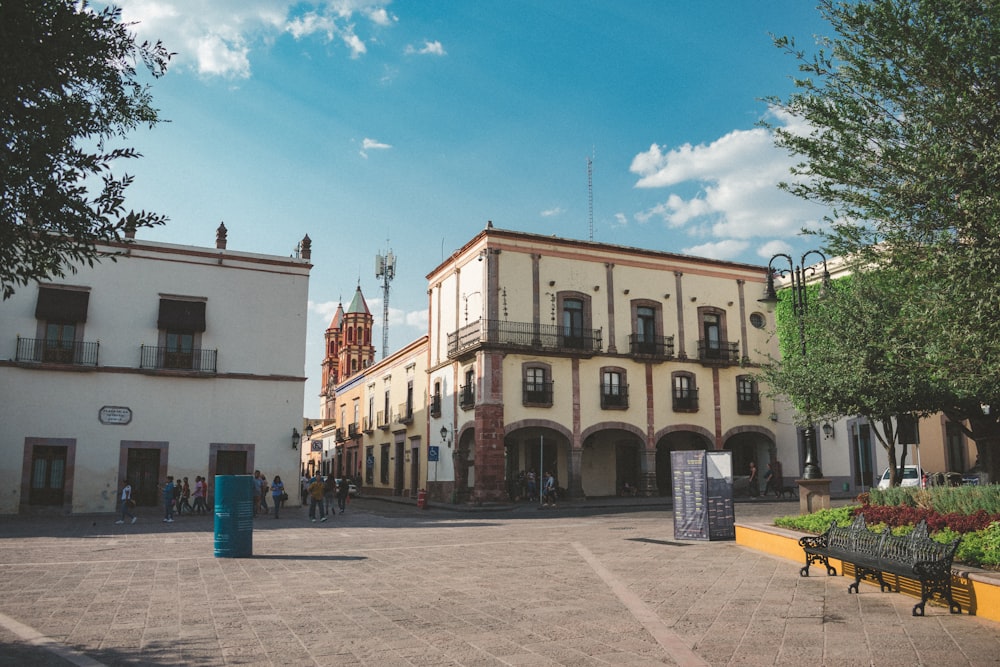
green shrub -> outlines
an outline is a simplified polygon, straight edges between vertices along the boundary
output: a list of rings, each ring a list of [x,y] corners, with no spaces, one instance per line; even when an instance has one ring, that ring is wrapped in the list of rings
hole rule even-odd
[[[971,514],[982,511],[992,515],[1000,514],[1000,485],[993,484],[978,486],[960,486],[956,487],[938,486],[921,489],[914,487],[899,487],[887,489],[871,489],[868,495],[868,502],[872,505],[918,507],[934,510],[941,514]]]
[[[825,532],[830,527],[831,521],[837,521],[838,525],[849,525],[853,520],[854,511],[861,506],[848,506],[832,509],[823,509],[808,515],[795,515],[780,517],[775,520],[775,525],[786,528],[818,534]]]

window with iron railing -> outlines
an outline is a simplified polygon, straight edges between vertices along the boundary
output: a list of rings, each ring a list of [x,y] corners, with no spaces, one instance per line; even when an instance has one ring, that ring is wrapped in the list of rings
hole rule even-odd
[[[412,406],[408,403],[402,403],[398,405],[397,418],[397,422],[403,424],[410,424],[413,420],[413,415]]]
[[[90,342],[67,340],[37,339],[22,338],[18,335],[16,343],[16,353],[15,360],[19,362],[34,362],[46,364],[70,364],[84,366],[97,366],[98,362],[99,342]]]
[[[165,347],[142,345],[140,349],[140,369],[177,370],[186,370],[207,373],[215,373],[217,369],[217,350],[208,350],[170,346]]]
[[[440,394],[436,394],[431,397],[429,410],[430,412],[430,417],[437,418],[441,416],[441,412],[442,398]]]
[[[533,381],[525,381],[523,387],[523,404],[533,406],[551,406],[553,401],[553,387],[554,383],[550,381],[537,380]]]
[[[475,406],[475,390],[474,385],[462,385],[459,389],[459,404],[462,409],[469,409]]]
[[[761,408],[760,397],[757,384],[751,376],[737,376],[737,408],[739,414],[760,414]]]
[[[601,405],[602,409],[623,409],[628,407],[628,385],[624,385],[619,383],[602,383],[600,388],[601,394]]]
[[[686,412],[697,411],[698,407],[698,391],[695,387],[694,382],[694,376],[686,373],[675,373],[672,378],[672,394],[673,410],[676,411]]]

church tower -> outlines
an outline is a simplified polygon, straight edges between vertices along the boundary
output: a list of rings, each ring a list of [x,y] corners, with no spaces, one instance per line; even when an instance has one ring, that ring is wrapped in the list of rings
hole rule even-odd
[[[336,387],[349,378],[374,363],[375,349],[372,343],[373,317],[370,312],[359,285],[346,313],[341,302],[325,334],[325,352],[322,367],[321,412],[324,419],[335,419]]]
[[[375,348],[372,343],[372,334],[374,318],[370,312],[359,285],[347,310],[343,315],[343,319],[339,361],[339,369],[342,381],[365,369],[375,362]]]
[[[323,419],[334,419],[335,388],[340,381],[340,370],[339,359],[344,316],[343,304],[338,302],[338,307],[332,320],[324,335],[325,351],[322,364],[321,413]]]

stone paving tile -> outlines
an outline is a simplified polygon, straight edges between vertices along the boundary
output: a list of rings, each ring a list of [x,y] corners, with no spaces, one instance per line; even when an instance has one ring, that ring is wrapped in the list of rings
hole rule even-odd
[[[482,514],[365,510],[361,500],[334,525],[312,526],[293,507],[278,525],[255,531],[253,559],[214,559],[210,520],[188,519],[169,526],[138,523],[128,533],[105,526],[87,527],[83,518],[62,519],[36,529],[0,523],[0,613],[105,664],[420,665],[668,665],[678,663],[619,596],[643,605],[701,660],[710,665],[998,664],[1000,626],[931,606],[925,618],[911,617],[912,598],[863,586],[860,595],[847,595],[845,577],[798,577],[798,565],[722,542],[665,544],[633,539],[673,541],[669,514],[658,510],[624,515],[578,515],[571,512]],[[42,664],[66,664],[25,644],[0,621],[0,654],[41,655]],[[583,545],[626,592],[617,594],[572,545]]]

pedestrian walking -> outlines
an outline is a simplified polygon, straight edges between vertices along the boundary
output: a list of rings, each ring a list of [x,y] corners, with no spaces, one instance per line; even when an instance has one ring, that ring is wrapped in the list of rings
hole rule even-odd
[[[185,510],[190,514],[194,512],[193,508],[190,502],[191,490],[189,483],[188,478],[184,477],[181,487],[180,504],[178,510],[178,514],[183,514]]]
[[[262,495],[262,478],[259,470],[255,470],[252,481],[253,485],[253,515],[255,516],[259,513]]]
[[[335,502],[337,490],[337,480],[331,475],[326,478],[324,482],[324,501],[326,509],[328,513],[335,513]]]
[[[312,522],[316,522],[316,509],[319,508],[319,514],[321,522],[325,522],[327,517],[324,505],[324,488],[323,483],[319,476],[315,476],[309,485],[308,490],[310,502],[309,509],[309,517]]]
[[[133,524],[137,521],[137,517],[131,513],[131,509],[134,507],[135,503],[132,497],[132,488],[129,481],[125,479],[120,496],[121,505],[120,514],[120,519],[115,522],[117,524],[123,524],[126,516],[130,517]]]
[[[260,509],[262,513],[266,515],[270,512],[267,502],[267,497],[270,492],[270,487],[266,479],[266,475],[262,473],[261,476],[261,486]]]
[[[273,479],[270,487],[272,498],[272,503],[274,507],[274,518],[278,519],[281,506],[286,499],[287,501],[287,495],[284,490],[284,486],[280,476],[276,475]]]
[[[346,478],[341,479],[337,491],[337,501],[340,512],[340,514],[344,514],[350,490],[350,479]]]
[[[165,515],[163,521],[169,523],[173,523],[174,506],[175,502],[174,497],[174,490],[175,488],[173,476],[167,476],[165,484],[162,487],[162,494],[165,510]]]
[[[758,471],[755,461],[750,461],[749,466],[749,493],[752,498],[758,497],[760,492],[759,486]]]
[[[205,497],[206,486],[201,476],[196,476],[195,484],[192,496],[194,500],[193,503],[193,511],[198,514],[203,514],[206,512]]]
[[[550,472],[546,472],[545,474],[543,486],[543,506],[550,506],[555,507],[556,491],[554,476]]]

